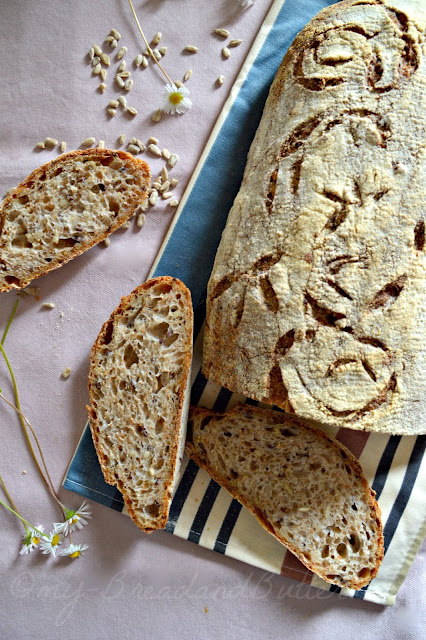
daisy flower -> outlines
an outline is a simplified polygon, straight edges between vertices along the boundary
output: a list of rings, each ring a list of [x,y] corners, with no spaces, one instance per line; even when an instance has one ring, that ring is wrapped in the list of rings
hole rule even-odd
[[[163,96],[163,100],[161,108],[165,113],[176,114],[182,114],[192,107],[192,101],[186,96],[189,96],[189,90],[185,87],[177,87],[173,84],[166,84]]]
[[[62,556],[68,556],[73,559],[75,559],[81,556],[82,556],[83,552],[88,549],[88,545],[84,544],[85,545],[81,545],[69,544],[71,545],[67,548],[62,550],[60,554]]]
[[[60,534],[54,524],[54,530],[50,533],[48,537],[44,538],[40,541],[40,547],[43,554],[51,554],[55,557],[58,550],[59,545],[61,545],[63,541],[63,537],[61,533]]]
[[[38,525],[33,529],[29,529],[26,534],[23,540],[20,552],[20,555],[28,554],[34,550],[39,547],[41,540],[40,532],[43,533],[44,529],[43,525]]]
[[[65,522],[59,523],[55,523],[55,528],[58,533],[61,533],[66,536],[71,533],[76,529],[82,529],[84,525],[86,525],[88,521],[91,517],[91,511],[89,506],[84,501],[79,509],[75,511],[70,510],[66,510],[66,518]]]

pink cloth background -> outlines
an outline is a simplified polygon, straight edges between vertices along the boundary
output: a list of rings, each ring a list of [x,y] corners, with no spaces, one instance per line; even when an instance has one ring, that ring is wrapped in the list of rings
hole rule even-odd
[[[45,640],[64,637],[99,638],[240,638],[247,640],[285,636],[303,638],[421,638],[425,624],[425,545],[419,553],[392,609],[341,597],[258,570],[162,532],[145,537],[125,516],[93,503],[93,521],[73,540],[91,545],[84,558],[74,562],[34,554],[20,558],[18,554],[22,530],[20,523],[4,510],[0,511],[0,637],[8,640],[41,637]],[[55,2],[51,0],[2,0],[0,7],[0,32],[2,96],[0,135],[0,195],[26,177],[34,168],[57,155],[57,151],[34,152],[34,144],[48,136],[67,141],[69,150],[79,147],[82,140],[91,135],[113,148],[120,133],[146,141],[151,134],[159,138],[159,145],[179,154],[181,160],[171,174],[180,180],[175,194],[182,195],[235,78],[271,3],[259,0],[249,10],[240,11],[236,0],[136,0],[135,7],[149,39],[157,30],[163,33],[161,44],[169,47],[163,64],[173,79],[181,79],[189,67],[194,73],[187,85],[195,107],[183,117],[166,117],[154,125],[149,116],[157,108],[164,82],[157,69],[133,70],[134,56],[144,49],[126,0]],[[100,327],[123,295],[145,280],[175,211],[163,203],[148,212],[145,228],[115,232],[109,248],[96,247],[69,264],[33,283],[40,288],[40,299],[21,297],[19,310],[5,345],[18,381],[23,410],[37,430],[54,483],[69,508],[78,508],[81,498],[59,487],[86,420],[88,354]],[[43,486],[29,456],[16,415],[0,403],[0,471],[21,512],[35,524],[57,521],[59,513]],[[106,114],[107,101],[119,94],[112,85],[116,63],[108,71],[106,94],[98,93],[99,78],[92,76],[86,53],[94,42],[101,45],[112,27],[118,28],[129,51],[125,58],[136,82],[127,99],[139,112],[137,118],[126,117],[120,110],[112,120]],[[213,27],[224,26],[244,41],[225,62],[220,53],[224,42],[210,33]],[[15,302],[15,293],[0,295],[0,333]],[[0,386],[9,398],[13,395],[4,364],[0,360]],[[155,179],[163,163],[145,154]],[[200,50],[197,55],[182,54],[185,44],[195,44]],[[222,89],[214,85],[219,73],[227,77]],[[59,375],[68,365],[73,372],[66,382]],[[41,310],[42,302],[55,302],[53,311]],[[105,45],[104,50],[113,58],[114,52]]]

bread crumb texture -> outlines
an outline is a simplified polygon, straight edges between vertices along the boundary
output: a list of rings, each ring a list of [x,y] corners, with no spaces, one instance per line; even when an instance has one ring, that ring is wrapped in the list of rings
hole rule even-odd
[[[147,282],[122,301],[102,330],[92,350],[90,361],[89,390],[91,405],[89,409],[90,424],[99,459],[107,482],[116,485],[122,493],[129,513],[138,526],[147,532],[165,526],[171,501],[176,473],[183,447],[186,416],[184,402],[192,354],[192,309],[189,291],[180,281],[169,277],[161,277]]]
[[[31,175],[9,194],[0,207],[0,292],[24,287],[32,280],[63,264],[105,238],[129,219],[146,197],[150,174],[147,164],[124,152],[108,150],[92,149],[65,154],[34,171]]]
[[[383,556],[383,538],[379,507],[356,459],[344,446],[315,427],[309,427],[296,418],[282,413],[239,405],[227,414],[219,414],[199,408],[191,409],[188,433],[187,452],[199,465],[203,467],[238,500],[251,511],[265,528],[296,555],[307,567],[328,582],[344,587],[358,589],[367,584],[376,575]]]
[[[426,7],[399,2],[348,1],[338,3],[320,12],[300,33],[286,55],[271,88],[264,114],[249,154],[242,185],[231,209],[209,284],[203,368],[205,375],[231,390],[276,405],[301,416],[340,427],[400,434],[425,433],[426,343],[425,265],[426,139],[426,76],[424,33],[426,25]]]

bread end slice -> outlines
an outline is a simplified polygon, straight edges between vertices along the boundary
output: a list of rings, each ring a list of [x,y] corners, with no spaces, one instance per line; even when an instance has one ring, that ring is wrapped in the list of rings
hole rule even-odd
[[[180,280],[165,276],[149,280],[123,299],[108,321],[104,324],[92,349],[90,358],[89,387],[90,405],[88,409],[91,432],[105,480],[119,489],[131,518],[146,534],[165,527],[183,453],[189,400],[189,380],[192,352],[193,315],[190,292]]]
[[[309,569],[328,582],[345,588],[359,589],[368,584],[377,573],[383,557],[383,534],[380,509],[364,476],[359,462],[348,449],[316,427],[311,426],[285,413],[239,405],[224,415],[201,408],[191,408],[186,445],[186,453],[215,480],[254,515],[263,527],[283,544]]]

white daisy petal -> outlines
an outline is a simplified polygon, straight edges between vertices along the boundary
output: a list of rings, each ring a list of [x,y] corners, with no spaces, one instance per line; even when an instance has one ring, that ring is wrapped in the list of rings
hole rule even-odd
[[[30,553],[39,546],[42,538],[40,532],[44,533],[44,526],[39,524],[33,529],[28,530],[23,540],[20,552],[20,555],[24,555]]]
[[[81,545],[69,544],[71,545],[67,548],[62,550],[60,554],[62,556],[68,556],[73,559],[75,559],[83,555],[83,552],[88,549],[88,545],[84,544],[84,545],[79,544]]]
[[[189,90],[185,87],[176,87],[173,83],[172,85],[166,84],[161,107],[161,108],[165,113],[174,114],[182,114],[192,107],[192,102],[189,98]]]
[[[55,557],[58,550],[63,541],[63,534],[59,533],[54,529],[49,535],[48,537],[44,537],[40,542],[40,547],[43,554],[51,554]]]

